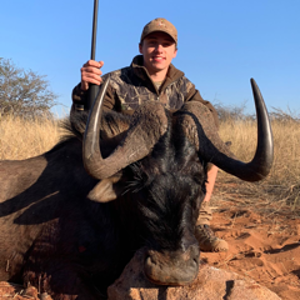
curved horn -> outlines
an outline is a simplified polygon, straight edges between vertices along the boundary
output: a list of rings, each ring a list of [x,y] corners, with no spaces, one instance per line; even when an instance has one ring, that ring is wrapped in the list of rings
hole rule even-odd
[[[219,136],[211,113],[205,106],[195,102],[190,102],[185,105],[181,114],[180,121],[183,125],[183,129],[188,137],[196,146],[198,152],[205,160],[212,163],[228,173],[246,181],[257,181],[263,179],[269,174],[273,161],[274,152],[272,132],[268,113],[263,98],[255,81],[251,78],[251,83],[255,102],[257,118],[257,129],[258,135],[256,152],[253,159],[247,164],[236,159],[234,154],[230,152],[228,148]]]
[[[101,88],[90,113],[87,124],[83,144],[83,160],[86,171],[92,176],[98,179],[106,178],[111,176],[135,161],[139,160],[148,155],[158,140],[166,131],[168,127],[168,118],[162,105],[150,101],[138,108],[133,114],[131,124],[124,138],[111,155],[103,159],[100,148],[100,144],[99,135],[102,110],[101,108],[109,81],[109,77]]]

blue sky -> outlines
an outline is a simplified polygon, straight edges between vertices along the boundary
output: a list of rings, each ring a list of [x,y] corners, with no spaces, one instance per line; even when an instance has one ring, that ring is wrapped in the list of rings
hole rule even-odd
[[[254,110],[250,82],[251,76],[257,81],[269,110],[274,108],[300,113],[300,17],[300,0],[254,0],[250,1],[236,0],[213,0],[209,1],[195,0],[191,1],[167,0],[154,2],[128,0],[124,1],[99,1],[96,59],[105,61],[104,73],[129,65],[132,59],[138,52],[138,43],[143,26],[155,17],[165,17],[177,27],[179,36],[179,49],[177,57],[173,61],[175,66],[185,72],[186,76],[194,83],[204,99],[227,106],[240,106],[245,102],[250,113]],[[50,1],[32,0],[15,0],[13,1],[2,1],[0,13],[0,36],[1,40],[0,57],[9,58],[20,68],[31,69],[41,75],[46,75],[52,91],[59,95],[58,102],[63,104],[53,110],[58,113],[68,112],[71,104],[71,90],[80,80],[80,66],[90,58],[93,8],[94,0],[54,0]]]

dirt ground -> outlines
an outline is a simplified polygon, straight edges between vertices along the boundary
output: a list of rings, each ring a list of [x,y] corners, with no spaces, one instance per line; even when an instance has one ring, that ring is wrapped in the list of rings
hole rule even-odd
[[[225,239],[229,244],[229,251],[222,253],[201,253],[201,258],[209,264],[218,268],[229,270],[253,279],[260,284],[267,287],[274,292],[284,300],[295,300],[300,299],[300,212],[291,209],[291,207],[281,203],[270,203],[258,199],[255,203],[252,200],[248,202],[242,197],[236,194],[230,196],[227,192],[225,200],[212,201],[214,205],[214,212],[211,226],[215,231],[217,236]]]
[[[270,204],[268,201],[257,200],[253,205],[253,200],[248,201],[237,193],[227,193],[225,199],[222,196],[222,192],[216,187],[218,196],[212,201],[214,211],[213,220],[211,225],[218,236],[223,238],[228,241],[230,247],[228,252],[222,253],[201,253],[201,258],[210,265],[220,269],[230,270],[242,275],[253,279],[260,284],[267,287],[274,292],[284,300],[295,300],[300,299],[300,215],[299,211],[293,211],[290,206],[287,206],[279,202]],[[0,282],[0,299],[25,299],[13,293],[12,287],[4,282]],[[16,291],[21,290],[18,285]]]

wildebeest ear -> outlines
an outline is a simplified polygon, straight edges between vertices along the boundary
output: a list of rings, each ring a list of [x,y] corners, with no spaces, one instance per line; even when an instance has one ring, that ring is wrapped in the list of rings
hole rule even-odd
[[[88,195],[88,197],[90,200],[102,203],[108,202],[116,199],[121,193],[121,188],[118,184],[119,181],[121,177],[121,174],[116,174],[108,178],[101,180]]]

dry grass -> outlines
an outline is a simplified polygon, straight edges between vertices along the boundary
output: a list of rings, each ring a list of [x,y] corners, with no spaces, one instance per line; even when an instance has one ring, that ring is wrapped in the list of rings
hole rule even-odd
[[[272,121],[272,126],[274,142],[274,161],[272,169],[268,177],[260,183],[245,183],[225,173],[221,173],[218,181],[230,183],[238,183],[238,188],[234,185],[233,192],[239,192],[248,199],[252,198],[266,200],[266,205],[270,202],[279,201],[290,206],[294,211],[300,208],[300,122],[291,118]],[[256,132],[257,130],[256,123],[252,121],[232,121],[228,120],[221,124],[220,135],[224,141],[230,140],[232,143],[231,151],[241,160],[249,161],[254,153],[256,146]]]
[[[291,210],[299,211],[300,205],[300,123],[296,120],[284,118],[272,122],[273,133],[275,146],[275,155],[274,164],[268,178],[258,183],[245,183],[227,174],[220,172],[217,183],[222,187],[215,190],[222,197],[228,197],[238,193],[246,199],[245,201],[251,201],[258,198],[267,204],[275,201],[290,205]],[[23,159],[40,154],[52,148],[58,141],[62,133],[59,129],[59,121],[46,119],[45,120],[27,121],[20,119],[7,118],[0,120],[0,159]],[[240,159],[247,161],[251,159],[256,147],[256,123],[252,121],[233,121],[229,119],[221,123],[220,135],[224,141],[232,141],[231,151]],[[230,184],[232,184],[232,190],[230,190]]]
[[[19,160],[24,159],[38,155],[52,148],[58,141],[60,136],[59,121],[54,119],[53,120],[47,119],[26,120],[19,118],[5,117],[7,118],[0,119],[0,159],[3,160],[7,159],[14,160]]]

